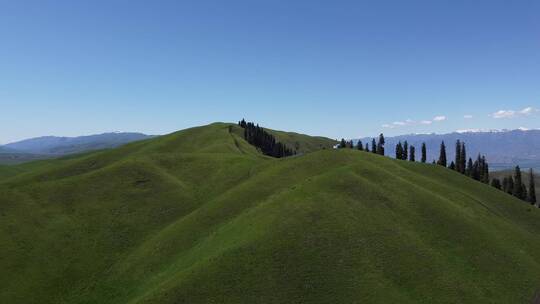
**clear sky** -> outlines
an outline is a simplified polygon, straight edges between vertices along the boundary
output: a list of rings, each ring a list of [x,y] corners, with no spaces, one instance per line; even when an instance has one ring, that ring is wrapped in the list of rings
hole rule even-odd
[[[243,117],[268,127],[339,138],[370,136],[383,132],[388,135],[418,132],[446,132],[463,129],[540,128],[540,10],[540,1],[432,1],[313,1],[250,0],[246,1],[24,1],[0,1],[0,143],[44,135],[80,135],[113,131],[138,131],[157,135],[216,121],[237,121]]]

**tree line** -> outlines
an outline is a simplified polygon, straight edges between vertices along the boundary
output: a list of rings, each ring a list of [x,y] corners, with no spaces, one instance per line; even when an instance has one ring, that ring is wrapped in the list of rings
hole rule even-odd
[[[271,134],[266,131],[261,127],[259,125],[252,122],[247,122],[243,119],[237,124],[244,129],[244,138],[247,142],[256,147],[264,154],[273,157],[280,158],[295,155],[296,151],[293,150],[282,143],[277,141],[275,137]]]
[[[535,188],[534,173],[532,169],[529,170],[529,186],[528,188],[522,180],[522,174],[520,166],[516,166],[514,170],[514,175],[510,174],[502,179],[502,183],[498,178],[494,178],[491,183],[492,186],[509,194],[515,196],[515,197],[528,202],[534,205],[537,201],[536,197]]]
[[[348,141],[346,141],[342,138],[340,142],[337,147],[338,148],[349,148],[353,149],[356,148],[357,150],[369,152],[385,156],[385,147],[384,149],[385,142],[384,135],[381,133],[377,142],[373,137],[371,144],[371,150],[369,143],[365,143],[365,147],[360,139],[355,146],[354,142],[352,140]]]
[[[433,160],[433,164],[439,165],[450,169],[476,180],[486,184],[490,183],[489,165],[486,159],[485,155],[478,155],[474,161],[471,157],[467,158],[466,147],[464,142],[457,140],[455,147],[455,159],[448,164],[445,144],[442,140],[440,147],[438,160]],[[506,176],[502,182],[497,178],[491,179],[491,185],[496,188],[514,196],[533,205],[537,203],[535,191],[534,174],[531,168],[529,172],[529,184],[528,188],[522,181],[520,168],[517,166],[513,175]],[[360,139],[355,146],[353,140],[347,141],[342,138],[337,148],[356,148],[357,150],[375,153],[384,156],[385,154],[384,146],[385,142],[384,135],[380,133],[378,141],[373,138],[371,144],[371,150],[369,143],[363,144]],[[401,141],[396,144],[395,155],[395,159],[416,162],[416,148],[405,141],[402,143]],[[421,151],[421,162],[426,164],[427,158],[427,151],[426,144],[422,142]]]

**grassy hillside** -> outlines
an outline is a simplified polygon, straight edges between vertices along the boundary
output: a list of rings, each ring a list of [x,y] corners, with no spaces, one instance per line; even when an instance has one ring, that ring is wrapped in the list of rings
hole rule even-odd
[[[45,155],[32,154],[28,153],[22,153],[19,152],[15,153],[0,153],[0,165],[11,165],[34,161],[39,160],[52,158],[51,156]]]
[[[527,303],[540,286],[540,211],[502,192],[438,166],[400,161],[349,149],[335,150],[327,149],[283,159],[275,159],[261,155],[242,139],[240,127],[219,123],[178,132],[170,135],[109,150],[66,159],[40,162],[0,179],[0,273],[0,303],[360,303]],[[319,146],[308,137],[292,138],[307,152]]]

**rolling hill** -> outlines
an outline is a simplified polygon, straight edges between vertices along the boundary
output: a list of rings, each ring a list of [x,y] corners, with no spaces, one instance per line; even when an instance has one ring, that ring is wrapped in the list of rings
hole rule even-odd
[[[243,131],[236,125],[216,123],[144,141],[131,143],[115,149],[9,167],[0,167],[0,246],[0,303],[392,303],[527,303],[540,287],[540,211],[504,193],[439,166],[401,161],[350,149],[322,149],[334,144],[332,140],[274,131],[277,139],[298,145],[301,155],[280,159],[263,156],[242,138]]]

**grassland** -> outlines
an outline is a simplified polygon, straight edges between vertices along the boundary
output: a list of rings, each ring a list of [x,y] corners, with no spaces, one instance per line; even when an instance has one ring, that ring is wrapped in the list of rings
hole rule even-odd
[[[506,194],[439,166],[401,161],[350,149],[319,149],[333,145],[332,140],[275,132],[278,139],[297,144],[303,155],[277,160],[262,155],[241,138],[242,130],[234,125],[216,123],[109,150],[64,159],[43,161],[12,167],[0,167],[0,303],[395,303],[527,303],[540,286],[540,211]]]

